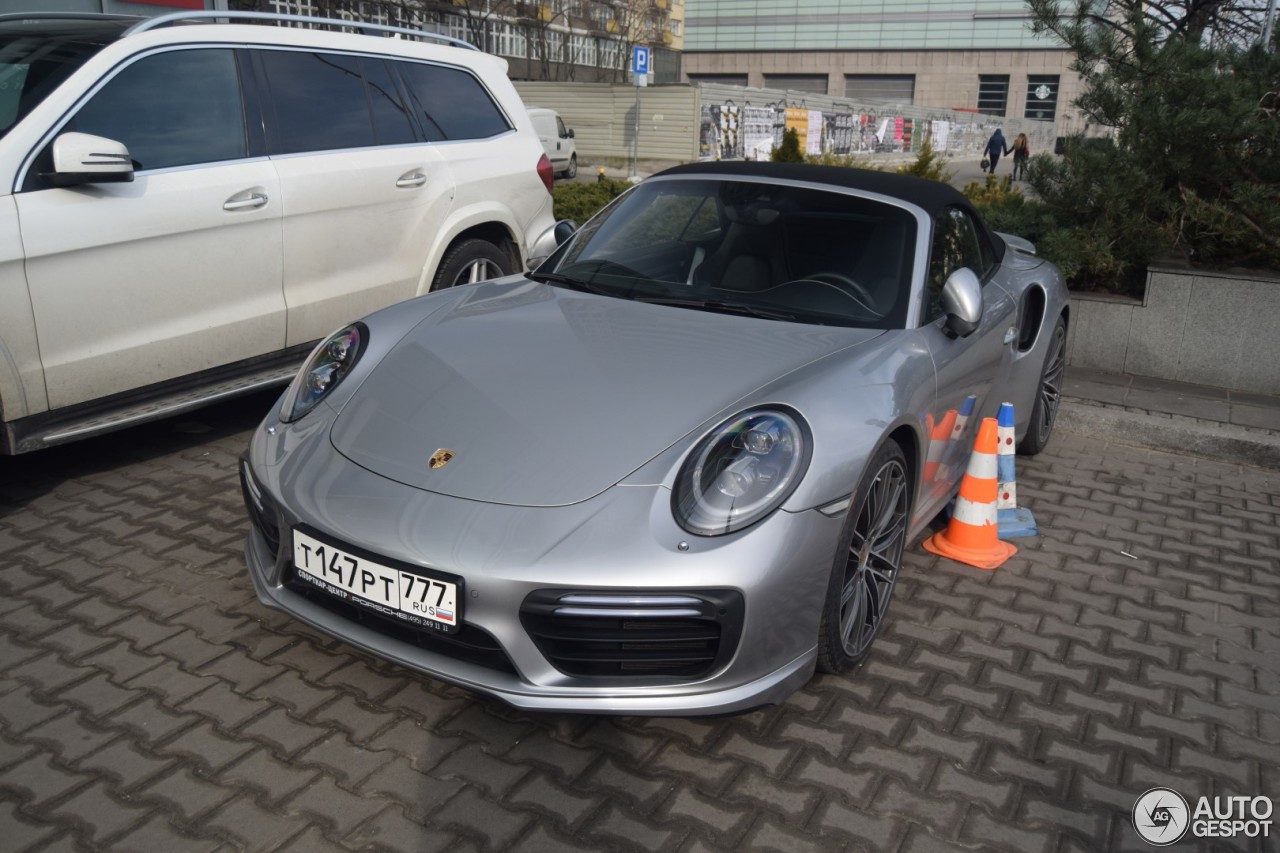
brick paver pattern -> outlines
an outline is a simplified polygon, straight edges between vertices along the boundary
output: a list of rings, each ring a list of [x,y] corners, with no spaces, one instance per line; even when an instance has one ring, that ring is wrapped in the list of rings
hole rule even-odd
[[[1042,457],[1019,460],[1019,493],[1043,531],[997,572],[983,572],[910,549],[885,631],[865,666],[847,677],[818,677],[781,707],[720,719],[613,718],[524,713],[365,656],[257,603],[240,553],[246,528],[235,468],[253,418],[236,414],[212,431],[159,426],[0,463],[0,845],[6,850],[664,850],[1001,850],[1023,853],[1148,848],[1133,832],[1128,811],[1143,790],[1165,784],[1187,796],[1280,794],[1280,478],[1276,473],[1121,447],[1060,433]],[[1218,849],[1264,849],[1262,841],[1242,841]]]

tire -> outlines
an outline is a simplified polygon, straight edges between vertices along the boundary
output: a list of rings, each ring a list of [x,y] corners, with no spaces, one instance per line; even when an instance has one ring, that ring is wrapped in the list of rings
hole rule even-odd
[[[567,169],[561,173],[561,177],[568,179],[575,179],[578,169],[576,153],[571,156]]]
[[[511,261],[504,251],[490,242],[479,239],[467,239],[452,247],[444,256],[433,280],[431,290],[436,291],[464,284],[470,284],[511,274]]]
[[[869,463],[854,495],[836,553],[819,629],[817,667],[822,673],[844,673],[864,660],[883,625],[894,587],[901,568],[906,542],[912,501],[911,479],[903,452],[896,442],[888,440],[877,452]]]
[[[1047,445],[1052,433],[1061,400],[1062,382],[1065,368],[1066,326],[1063,318],[1059,316],[1048,343],[1045,360],[1037,387],[1031,420],[1026,433],[1017,446],[1017,451],[1021,454],[1031,456],[1040,453]]]

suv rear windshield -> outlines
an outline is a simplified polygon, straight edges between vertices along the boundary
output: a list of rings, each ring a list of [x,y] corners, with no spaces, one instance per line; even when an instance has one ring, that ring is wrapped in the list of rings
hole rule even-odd
[[[0,25],[0,138],[4,135],[76,70],[106,45],[119,37],[135,20],[104,20],[99,21],[18,22]]]

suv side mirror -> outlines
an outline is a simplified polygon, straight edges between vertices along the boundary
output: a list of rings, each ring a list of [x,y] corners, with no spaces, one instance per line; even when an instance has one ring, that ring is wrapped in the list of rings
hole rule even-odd
[[[43,175],[53,186],[66,187],[89,183],[130,182],[135,179],[131,155],[124,144],[107,138],[75,132],[66,132],[55,138],[52,148],[53,172]]]
[[[983,303],[981,285],[977,275],[969,268],[961,268],[954,271],[948,278],[943,287],[940,299],[941,305],[947,316],[945,327],[952,335],[966,337],[976,330],[981,319]]]
[[[567,137],[571,139],[575,138],[575,133],[574,131],[571,127],[567,132]]]

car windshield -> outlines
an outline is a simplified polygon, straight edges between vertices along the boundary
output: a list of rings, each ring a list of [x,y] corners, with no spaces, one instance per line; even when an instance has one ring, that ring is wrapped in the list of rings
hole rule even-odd
[[[683,178],[646,181],[628,192],[591,220],[533,277],[554,285],[577,288],[616,297],[782,321],[889,329],[905,325],[916,239],[916,218],[902,207],[845,193],[783,184],[738,180]]]
[[[101,48],[121,35],[127,21],[105,20],[97,21],[7,23],[0,27],[0,137],[4,136],[26,115]]]

